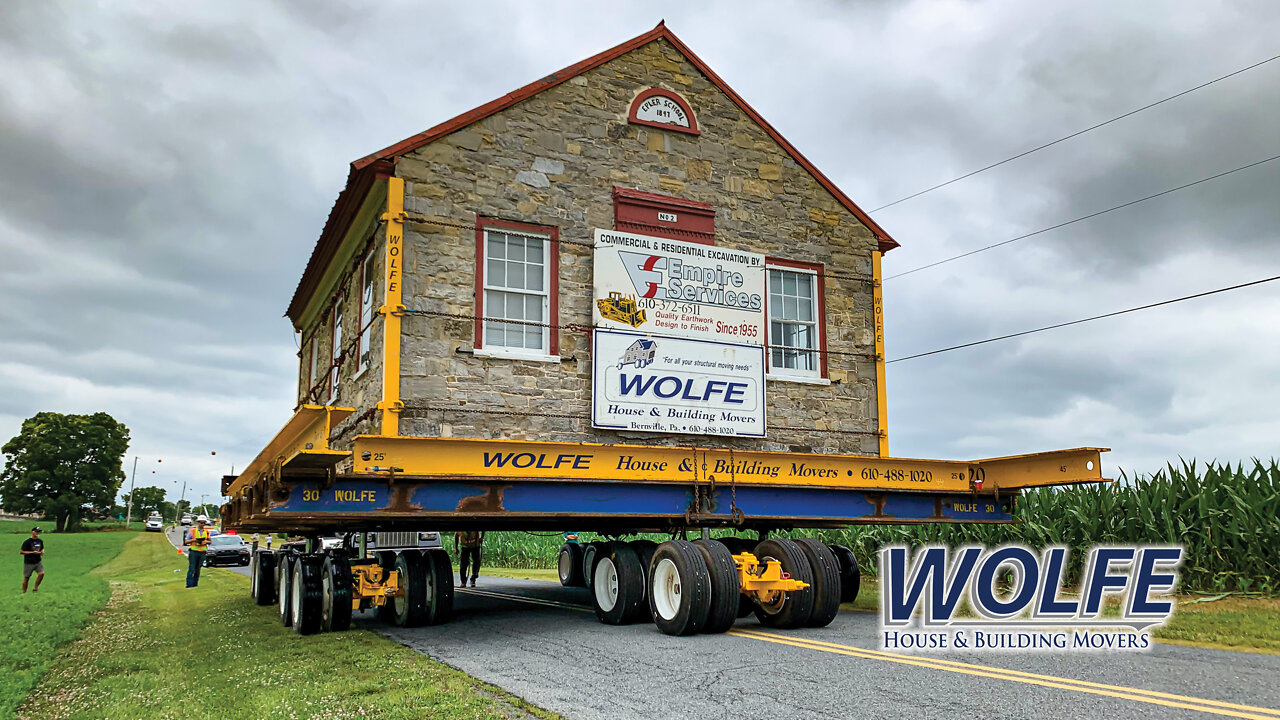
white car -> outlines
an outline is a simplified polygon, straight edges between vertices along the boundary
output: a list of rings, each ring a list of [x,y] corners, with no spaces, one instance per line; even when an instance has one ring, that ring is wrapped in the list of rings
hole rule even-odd
[[[146,531],[153,532],[158,532],[163,531],[164,524],[162,518],[158,517],[151,517],[146,520],[144,527]]]
[[[193,524],[194,520],[193,516],[189,514],[184,514],[181,518],[180,524],[184,526],[190,526]]]

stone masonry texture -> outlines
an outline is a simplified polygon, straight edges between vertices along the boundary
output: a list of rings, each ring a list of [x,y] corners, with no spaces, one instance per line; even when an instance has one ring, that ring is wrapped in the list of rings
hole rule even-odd
[[[825,453],[877,454],[875,391],[872,290],[868,279],[876,237],[666,40],[657,40],[401,157],[394,171],[406,181],[404,304],[410,309],[449,313],[459,318],[410,314],[403,323],[401,396],[407,406],[400,429],[405,435],[585,442],[691,445]],[[613,228],[613,188],[617,186],[708,203],[715,207],[716,245],[787,259],[822,263],[827,274],[824,288],[830,385],[767,381],[768,437],[760,439],[619,432],[592,428],[590,335],[580,330],[558,330],[562,363],[476,357],[468,352],[474,344],[476,220],[484,217],[559,228],[559,324],[592,323],[592,231]],[[631,124],[625,119],[634,96],[653,86],[676,91],[690,103],[702,134],[697,136]],[[355,358],[343,363],[338,404],[357,407],[350,423],[380,399],[382,322],[373,323],[374,367],[355,380]],[[353,338],[359,313],[358,269],[344,287],[344,338]],[[314,333],[327,368],[329,334],[327,326]],[[369,227],[367,236],[380,264],[381,229]],[[303,344],[299,391],[306,382],[309,346]],[[366,419],[359,432],[374,429]]]

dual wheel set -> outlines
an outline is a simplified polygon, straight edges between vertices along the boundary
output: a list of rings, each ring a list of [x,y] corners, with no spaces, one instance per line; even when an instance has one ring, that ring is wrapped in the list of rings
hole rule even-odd
[[[834,620],[841,602],[851,602],[857,595],[860,579],[856,559],[848,548],[811,539],[770,539],[757,542],[744,538],[732,537],[713,540],[672,540],[659,544],[646,540],[601,542],[585,544],[565,543],[557,561],[562,585],[589,587],[597,617],[606,624],[618,625],[651,620],[663,632],[670,635],[726,632],[737,619],[754,613],[762,625],[777,628],[822,627]],[[752,583],[751,573],[772,563],[779,564],[784,578],[806,584],[799,590],[746,589],[743,582]]]
[[[348,630],[354,609],[377,608],[380,619],[404,627],[445,623],[453,613],[453,575],[449,557],[443,549],[388,551],[376,552],[373,558],[352,561],[340,548],[316,553],[300,553],[292,550],[272,551],[258,550],[250,563],[251,595],[260,606],[277,605],[282,624],[304,635],[325,631]],[[362,577],[370,574],[374,579],[367,592],[352,569]],[[392,571],[397,581],[389,585],[394,593],[382,591]]]

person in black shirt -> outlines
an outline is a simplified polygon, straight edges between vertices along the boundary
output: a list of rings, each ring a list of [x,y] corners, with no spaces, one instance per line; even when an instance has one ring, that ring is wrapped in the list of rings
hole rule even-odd
[[[22,586],[22,592],[27,593],[29,579],[32,574],[37,574],[33,592],[37,592],[45,574],[44,567],[42,561],[44,546],[43,542],[40,538],[41,527],[33,527],[31,537],[24,541],[20,549],[24,560],[24,576]]]

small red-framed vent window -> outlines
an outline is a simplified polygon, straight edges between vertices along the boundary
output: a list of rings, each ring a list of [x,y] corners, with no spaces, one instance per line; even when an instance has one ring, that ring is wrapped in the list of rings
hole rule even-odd
[[[613,194],[615,210],[615,230],[619,231],[711,245],[714,245],[714,210],[712,205],[674,197],[617,187],[613,187]]]

